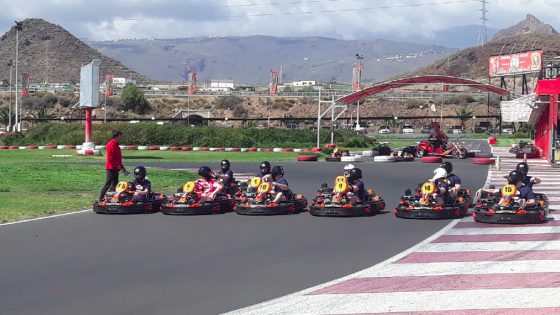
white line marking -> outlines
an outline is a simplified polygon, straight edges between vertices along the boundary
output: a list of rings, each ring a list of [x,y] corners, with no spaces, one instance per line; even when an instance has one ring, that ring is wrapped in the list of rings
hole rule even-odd
[[[544,241],[518,242],[512,241],[510,242],[475,242],[453,243],[435,243],[427,244],[419,250],[423,252],[462,252],[485,251],[491,252],[492,251],[517,251],[540,250],[560,250],[560,241]]]
[[[12,222],[4,223],[0,224],[0,227],[5,226],[17,224],[30,222],[55,218],[72,215],[84,213],[93,211],[91,210],[93,209],[88,209],[84,210],[81,210],[73,212],[66,213],[53,215],[42,217]]]
[[[447,235],[484,235],[507,234],[537,234],[556,233],[560,233],[560,226],[525,227],[521,225],[518,227],[512,227],[502,228],[498,227],[494,228],[462,228],[452,229],[448,231]]]

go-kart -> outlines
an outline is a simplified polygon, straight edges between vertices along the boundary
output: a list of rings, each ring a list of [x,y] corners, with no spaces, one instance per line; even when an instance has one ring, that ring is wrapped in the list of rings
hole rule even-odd
[[[161,211],[163,214],[170,215],[202,215],[221,214],[233,211],[236,202],[227,194],[223,193],[217,195],[215,201],[199,203],[202,196],[202,187],[196,182],[187,182],[184,186],[179,189],[170,200],[162,204]]]
[[[336,148],[333,153],[332,153],[325,157],[325,160],[328,162],[340,162],[342,157],[345,156],[349,156],[350,154],[349,150],[343,150]]]
[[[447,203],[443,205],[438,205],[433,197],[436,188],[434,184],[430,182],[426,182],[419,187],[413,194],[409,188],[401,198],[398,205],[393,211],[396,217],[411,219],[438,219],[461,218],[466,215],[472,202],[472,198],[469,194],[468,190],[462,189],[457,193],[457,198],[449,198]]]
[[[539,152],[538,148],[533,144],[524,141],[520,141],[519,143],[509,149],[509,152],[515,154],[534,154]]]
[[[416,157],[420,158],[426,155],[430,155],[446,157],[450,158],[457,157],[461,159],[465,159],[467,155],[467,150],[463,145],[459,145],[457,142],[453,142],[444,146],[444,148],[440,147],[436,147],[433,141],[429,140],[422,140],[416,148]]]
[[[311,202],[310,210],[309,211],[311,215],[316,216],[345,217],[371,216],[376,214],[385,209],[385,203],[383,199],[374,193],[372,189],[368,189],[363,202],[352,206],[348,197],[349,185],[347,178],[344,176],[338,176],[335,180],[335,184],[333,188],[329,188],[327,184],[323,184],[316,197]]]
[[[130,182],[123,182],[118,183],[116,186],[116,191],[107,193],[102,201],[95,202],[93,205],[93,211],[99,214],[137,214],[152,213],[160,211],[160,206],[166,199],[165,195],[157,193],[150,193],[144,201],[132,202],[132,199],[137,188]]]
[[[236,213],[240,215],[280,215],[295,214],[305,210],[308,204],[306,199],[301,195],[296,195],[291,192],[288,193],[287,200],[277,203],[273,202],[276,193],[273,189],[272,184],[268,182],[263,182],[259,176],[251,179],[246,192],[237,198]]]
[[[515,197],[517,190],[514,185],[504,185],[501,190],[501,198],[499,194],[485,193],[483,192],[475,206],[473,214],[473,218],[476,222],[491,223],[514,224],[521,224],[544,223],[548,214],[548,199],[544,194],[534,193],[536,204],[531,207],[520,208],[519,200]]]

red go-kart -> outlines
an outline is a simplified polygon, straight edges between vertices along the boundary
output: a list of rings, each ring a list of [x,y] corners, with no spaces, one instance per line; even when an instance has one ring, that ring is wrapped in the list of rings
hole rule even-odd
[[[420,158],[426,155],[432,155],[446,157],[458,157],[462,159],[465,159],[467,155],[467,151],[464,146],[460,145],[456,142],[451,143],[442,147],[440,146],[435,147],[435,141],[431,140],[424,140],[420,142],[416,148],[416,157]]]

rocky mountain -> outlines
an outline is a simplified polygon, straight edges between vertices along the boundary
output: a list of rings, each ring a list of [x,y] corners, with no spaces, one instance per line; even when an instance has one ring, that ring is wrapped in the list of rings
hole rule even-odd
[[[497,41],[525,34],[548,35],[558,35],[559,33],[549,24],[543,22],[534,16],[529,13],[524,20],[515,25],[497,32],[491,41]]]
[[[247,37],[219,37],[106,41],[88,43],[93,47],[105,54],[123,62],[127,66],[145,75],[159,80],[178,81],[187,80],[189,72],[194,71],[198,73],[199,82],[215,79],[233,79],[236,83],[259,84],[267,84],[270,79],[270,70],[282,70],[282,81],[313,80],[323,82],[333,81],[350,83],[352,79],[352,66],[356,61],[355,57],[357,53],[364,55],[362,79],[364,82],[377,81],[430,64],[456,50],[440,46],[404,43],[382,40],[362,41],[341,40],[317,37],[294,38],[285,38],[266,36],[249,36]]]
[[[101,59],[101,73],[113,72],[116,77],[128,77],[142,81],[147,80],[146,77],[126,67],[119,62],[100,53],[77,38],[60,26],[38,19],[32,18],[23,21],[23,27],[19,34],[19,71],[31,73],[31,82],[72,83],[79,82],[80,67],[94,59]],[[0,81],[9,79],[9,69],[8,62],[15,59],[16,33],[15,26],[6,33],[0,37]]]

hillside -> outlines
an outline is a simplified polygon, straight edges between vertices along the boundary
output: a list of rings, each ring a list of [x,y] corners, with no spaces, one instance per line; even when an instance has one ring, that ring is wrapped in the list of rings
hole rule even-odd
[[[79,81],[79,74],[81,65],[87,64],[93,59],[101,59],[101,73],[113,72],[116,77],[129,77],[142,81],[147,81],[146,77],[126,67],[121,63],[100,53],[83,42],[61,27],[43,20],[32,18],[23,21],[23,30],[19,32],[19,64],[20,72],[31,72],[32,82],[74,83]],[[0,38],[0,81],[9,79],[9,60],[15,60],[16,31],[14,26]]]
[[[267,84],[270,80],[270,70],[279,70],[283,67],[283,81],[313,80],[323,82],[339,82],[350,83],[352,79],[352,66],[356,61],[355,57],[356,53],[364,55],[363,63],[364,67],[362,78],[364,82],[383,80],[394,75],[428,65],[455,51],[455,49],[432,45],[415,44],[382,40],[342,40],[318,37],[292,37],[247,36],[243,37],[211,37],[197,38],[126,40],[95,42],[88,43],[105,54],[123,62],[126,66],[159,80],[180,81],[187,80],[189,71],[197,71],[200,83],[213,79],[233,79],[236,83],[257,84]]]
[[[526,34],[551,35],[558,35],[559,33],[549,24],[543,22],[534,16],[529,13],[524,20],[515,25],[499,31],[495,35],[492,39],[492,41],[496,41],[521,35]]]

